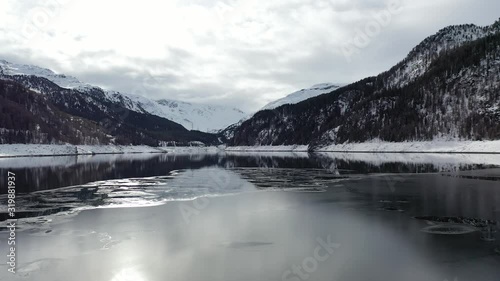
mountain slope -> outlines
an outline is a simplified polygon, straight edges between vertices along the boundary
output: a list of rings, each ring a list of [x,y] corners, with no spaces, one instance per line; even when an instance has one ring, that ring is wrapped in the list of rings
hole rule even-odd
[[[500,43],[499,26],[498,22],[488,27],[463,26],[449,27],[426,39],[409,54],[407,58],[390,70],[375,77],[367,78],[337,90],[332,94],[321,95],[293,105],[285,105],[272,110],[266,110],[259,112],[236,129],[229,145],[292,145],[299,144],[308,145],[312,148],[332,144],[362,142],[374,140],[395,141],[431,140],[436,139],[466,139],[470,140],[493,139],[500,139],[500,85],[499,81],[500,65]]]
[[[12,81],[0,80],[0,144],[13,143],[70,143],[93,144],[106,143],[110,141],[110,136],[105,133],[103,129],[93,122],[85,119],[72,116],[59,110],[38,93],[28,90],[19,83]]]
[[[288,95],[285,97],[272,102],[264,106],[261,110],[267,110],[276,108],[282,105],[289,104],[295,104],[307,99],[318,96],[322,94],[329,93],[341,87],[341,85],[337,84],[326,83],[320,84],[315,85],[310,88],[301,90]]]
[[[222,129],[238,121],[247,115],[244,112],[238,109],[221,106],[198,104],[183,102],[172,100],[162,100],[156,101],[143,97],[112,91],[104,90],[98,87],[83,83],[74,77],[55,73],[51,70],[29,65],[24,65],[11,63],[4,60],[0,60],[0,74],[7,76],[34,76],[47,79],[62,88],[71,89],[90,94],[98,92],[102,92],[110,102],[118,102],[122,106],[130,110],[140,113],[150,114],[165,118],[182,125],[186,128],[207,132]],[[30,84],[25,86],[31,87]]]
[[[208,132],[216,131],[229,125],[243,118],[246,114],[240,110],[223,106],[219,106],[190,103],[172,100],[163,99],[156,101],[139,96],[122,94],[117,92],[107,92],[108,97],[112,100],[121,102],[124,107],[137,112],[147,113],[171,120],[184,126],[185,128]]]
[[[312,98],[322,94],[329,93],[343,86],[340,84],[324,83],[315,85],[310,88],[301,90],[288,95],[285,97],[274,101],[269,103],[262,108],[258,111],[269,110],[288,104],[295,104],[310,98]],[[223,142],[227,142],[234,137],[234,133],[237,128],[245,121],[251,118],[253,115],[249,115],[237,122],[228,126],[224,129],[218,131],[218,135]]]
[[[0,74],[7,75],[7,76],[22,75],[42,77],[53,82],[59,86],[63,88],[68,88],[68,89],[92,87],[92,86],[83,83],[74,77],[61,74],[57,74],[50,70],[36,66],[30,65],[24,65],[11,63],[4,60],[0,60]]]
[[[36,117],[41,112],[45,112],[45,108],[50,108],[49,113],[55,110],[64,114],[71,120],[81,120],[86,124],[93,124],[93,129],[82,135],[92,136],[92,132],[102,132],[106,137],[88,139],[79,137],[80,131],[69,131],[67,137],[51,132],[51,138],[27,138],[20,143],[63,143],[67,142],[73,144],[105,144],[138,145],[142,144],[154,146],[173,141],[181,145],[193,141],[202,142],[206,144],[217,144],[218,140],[215,135],[194,131],[189,131],[181,125],[164,118],[146,113],[141,113],[130,110],[118,103],[114,102],[108,98],[106,93],[101,88],[76,88],[70,89],[62,88],[46,78],[29,75],[10,75],[0,74],[0,81],[14,85],[16,89],[15,93],[4,97],[4,103],[7,107],[2,110],[9,112],[15,111],[17,95],[22,95],[24,91],[29,91],[31,97],[39,101],[30,105],[24,115],[32,114],[36,118],[24,118],[28,124],[13,122],[10,128],[6,125],[0,127],[6,130],[0,131],[0,137],[8,134],[13,131],[27,130],[31,132],[39,125],[39,121]],[[54,128],[58,128],[58,114],[42,114],[46,124],[56,124]],[[18,139],[10,139],[14,143],[18,143]],[[78,129],[76,124],[71,125]],[[46,131],[42,133],[50,133]]]

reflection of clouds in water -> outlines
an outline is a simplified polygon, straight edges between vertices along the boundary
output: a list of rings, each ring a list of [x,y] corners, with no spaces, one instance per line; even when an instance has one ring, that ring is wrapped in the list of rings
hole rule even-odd
[[[41,260],[38,260],[20,265],[16,272],[17,276],[21,277],[22,278],[27,278],[31,275],[33,275],[41,271],[42,271],[55,267],[58,263],[62,261],[61,259],[45,259]]]
[[[204,168],[193,170],[175,170],[165,176],[109,180],[90,183],[84,185],[67,187],[21,195],[16,199],[22,208],[17,209],[20,220],[19,225],[23,228],[23,222],[30,224],[39,224],[62,214],[75,214],[80,210],[98,208],[121,208],[157,206],[170,201],[176,201],[191,200],[206,196],[210,197],[226,195],[257,190],[253,185],[240,177],[237,173],[223,169],[215,168]],[[0,226],[6,223],[0,221]],[[38,220],[43,218],[43,222]]]
[[[309,280],[382,280],[397,281],[444,280],[444,276],[452,276],[440,261],[455,255],[455,251],[436,250],[437,241],[431,241],[436,237],[420,233],[423,224],[406,215],[390,214],[374,211],[372,202],[376,205],[388,198],[377,196],[373,198],[341,187],[329,188],[325,193],[253,192],[240,196],[211,198],[209,206],[189,225],[182,223],[182,218],[176,210],[179,203],[173,202],[157,208],[135,208],[123,212],[119,210],[100,210],[82,213],[74,226],[96,229],[93,233],[81,232],[68,233],[65,229],[55,229],[42,239],[36,237],[31,247],[44,252],[48,249],[64,249],[68,256],[81,255],[83,263],[75,262],[68,258],[56,270],[48,269],[52,275],[64,273],[67,267],[81,273],[78,280],[124,281],[133,280],[207,280],[276,280],[284,269],[301,262],[312,253],[316,246],[315,238],[331,234],[335,242],[343,245],[328,261],[320,265]],[[108,184],[108,189],[118,188],[129,191],[141,187],[143,192],[160,191],[157,196],[178,190],[176,195],[183,196],[190,192],[238,192],[255,186],[240,178],[239,171],[211,168],[192,171],[179,169],[168,178],[124,180]],[[270,179],[283,180],[298,176],[308,182],[319,180],[336,182],[334,175],[316,170],[277,169],[263,172],[253,178],[264,183]],[[408,180],[404,182],[409,191],[432,191],[445,187],[447,183],[454,186],[464,195],[462,179],[450,182],[450,178],[436,175],[430,180],[427,175],[419,178],[425,181]],[[384,176],[367,176],[358,181],[343,180],[342,184],[365,193],[378,187],[384,195],[388,193]],[[102,246],[114,240],[121,242],[108,251],[99,251]],[[469,255],[466,262],[458,265],[471,270],[467,262],[477,255]],[[457,210],[477,208],[465,202]],[[347,208],[343,203],[359,203],[359,208]],[[409,202],[396,198],[399,203],[413,203],[417,198],[412,196]],[[136,238],[132,241],[126,239],[131,232]],[[402,187],[395,190],[404,194],[406,188]],[[253,170],[246,170],[248,176],[252,177]],[[474,240],[464,243],[474,247]],[[46,281],[58,279],[33,279]],[[90,274],[100,277],[88,278]],[[84,273],[83,268],[93,273]],[[30,277],[39,277],[38,272]],[[424,242],[418,237],[426,237]],[[487,267],[488,273],[494,270]],[[485,182],[492,185],[497,182]],[[449,194],[445,188],[443,194]]]
[[[116,274],[115,274],[111,281],[147,281],[139,271],[133,268],[126,268],[121,270]]]

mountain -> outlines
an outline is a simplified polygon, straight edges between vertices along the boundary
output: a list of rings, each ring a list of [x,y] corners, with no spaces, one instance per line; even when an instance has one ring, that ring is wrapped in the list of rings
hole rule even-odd
[[[142,144],[155,146],[174,141],[180,145],[192,142],[201,142],[207,144],[219,144],[216,135],[188,130],[179,124],[164,118],[139,110],[135,111],[124,105],[128,100],[127,96],[105,91],[99,88],[78,82],[75,78],[56,74],[48,70],[30,66],[17,67],[4,61],[0,61],[0,81],[2,85],[0,95],[2,99],[2,109],[0,113],[0,143],[49,143],[138,145]]]
[[[140,112],[147,113],[168,119],[180,124],[187,128],[207,132],[214,132],[226,127],[247,115],[239,109],[222,106],[212,105],[196,104],[172,100],[164,99],[155,101],[140,96],[128,95],[113,92],[109,95],[112,99],[121,100],[128,109]]]
[[[5,143],[52,143],[56,142],[69,143],[79,143],[92,144],[107,143],[109,138],[105,131],[95,123],[86,119],[73,116],[60,110],[41,95],[33,91],[31,91],[15,81],[4,80],[0,79],[0,144]]]
[[[307,99],[323,94],[331,92],[342,87],[342,84],[323,83],[315,85],[307,89],[303,89],[299,91],[290,94],[283,98],[274,101],[269,103],[260,109],[259,111],[266,110],[271,110],[286,104],[295,104]],[[223,142],[227,142],[234,137],[234,133],[237,128],[245,121],[251,118],[253,115],[247,115],[236,123],[232,124],[221,130],[217,132],[220,138]]]
[[[323,83],[325,84],[319,84],[315,85],[310,88],[301,90],[288,95],[285,97],[272,102],[264,106],[261,110],[267,110],[276,108],[282,105],[289,104],[295,104],[307,99],[318,96],[322,94],[329,93],[341,87],[341,84]]]
[[[7,76],[11,76],[20,75],[41,77],[51,81],[59,86],[63,88],[71,89],[78,88],[82,89],[85,88],[92,88],[92,86],[81,82],[74,77],[61,74],[57,74],[50,70],[36,66],[31,65],[27,65],[17,64],[11,63],[5,60],[0,60],[0,74]]]
[[[273,110],[264,110],[257,113],[234,130],[233,138],[229,141],[229,145],[309,145],[310,149],[331,144],[350,143],[378,140],[393,142],[442,139],[465,140],[500,139],[500,20],[491,26],[481,27],[473,25],[450,26],[427,38],[410,52],[405,59],[389,70],[374,77],[370,77],[322,95],[314,97],[293,105],[283,105]]]
[[[11,63],[4,60],[0,60],[0,72],[5,76],[14,76],[18,75],[29,76],[34,76],[47,79],[62,88],[77,90],[84,93],[103,92],[107,99],[113,102],[121,103],[121,106],[136,112],[155,115],[183,125],[185,128],[208,132],[216,131],[224,128],[238,121],[247,115],[244,112],[238,109],[223,106],[199,104],[164,99],[156,101],[144,97],[112,91],[104,90],[98,87],[83,83],[74,77],[55,73],[51,70],[30,65],[24,65]]]
[[[450,26],[442,29],[435,34],[427,38],[412,50],[405,59],[388,71],[390,73],[386,87],[392,87],[403,86],[415,80],[426,72],[433,61],[441,55],[466,43],[480,39],[498,32],[498,25],[496,23],[490,26],[482,27],[471,24],[464,25]]]

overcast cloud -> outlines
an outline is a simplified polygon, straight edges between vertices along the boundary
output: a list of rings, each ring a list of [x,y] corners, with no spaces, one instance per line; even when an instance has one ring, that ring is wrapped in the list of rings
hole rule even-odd
[[[402,59],[417,43],[447,25],[469,23],[488,26],[500,17],[500,0],[399,0],[386,1],[364,0],[230,0],[221,1],[199,0],[162,1],[144,0],[137,1],[99,0],[2,0],[0,4],[0,57],[16,63],[34,64],[77,77],[82,81],[109,89],[138,94],[157,99],[164,98],[233,106],[249,112],[259,108],[268,102],[317,83],[329,82],[348,83],[384,71]],[[346,42],[351,42],[360,31],[369,25],[372,31],[362,48],[346,48]],[[389,23],[379,24],[380,31],[374,25],[374,15],[387,14],[389,8],[396,1],[397,12],[390,12]]]

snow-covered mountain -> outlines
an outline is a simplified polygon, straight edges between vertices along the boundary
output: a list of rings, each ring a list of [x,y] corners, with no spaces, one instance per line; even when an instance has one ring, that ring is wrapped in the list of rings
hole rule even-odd
[[[480,39],[498,32],[499,28],[499,20],[495,24],[488,26],[479,26],[472,24],[449,26],[440,30],[435,34],[425,39],[411,51],[405,59],[388,71],[391,75],[388,77],[386,88],[402,87],[414,81],[421,76],[426,73],[434,59],[447,52],[461,46],[466,43]]]
[[[226,127],[247,115],[239,109],[222,106],[198,104],[166,99],[157,100],[153,100],[140,96],[122,94],[118,92],[108,91],[107,94],[110,99],[114,101],[120,101],[129,109],[138,112],[147,113],[171,120],[182,125],[189,130],[197,130],[207,132],[214,132]]]
[[[299,91],[290,94],[285,97],[269,103],[259,110],[268,110],[273,109],[285,104],[295,104],[310,98],[315,97],[322,94],[329,93],[343,86],[340,84],[324,83],[322,84],[318,84],[311,87],[307,89],[303,89]]]
[[[0,60],[0,74],[9,76],[18,75],[33,76],[46,78],[61,87],[68,89],[74,89],[84,93],[104,92],[106,98],[113,102],[119,103],[125,107],[136,112],[143,113],[147,113],[161,117],[183,125],[187,129],[208,132],[213,132],[225,128],[230,125],[237,122],[247,115],[239,109],[222,106],[191,103],[173,100],[162,99],[157,101],[144,97],[109,90],[105,90],[95,86],[81,82],[77,78],[61,74],[57,74],[50,70],[36,66],[11,63],[4,60]],[[27,86],[39,92],[39,88]]]
[[[71,89],[80,88],[92,88],[93,86],[80,82],[77,78],[61,74],[57,74],[51,70],[31,65],[16,64],[4,60],[0,60],[0,74],[12,76],[13,75],[31,75],[45,78],[53,82],[59,86],[63,88]]]
[[[309,88],[300,90],[290,94],[282,98],[269,103],[263,107],[255,113],[246,116],[240,119],[239,122],[232,124],[224,129],[218,132],[222,137],[226,141],[234,137],[234,132],[242,123],[251,118],[255,114],[261,111],[267,110],[271,110],[287,104],[291,105],[296,104],[303,101],[323,94],[330,93],[344,86],[344,84],[336,83],[337,84],[329,83],[323,83],[314,85]]]
[[[331,94],[317,96],[296,104],[281,106],[272,111],[266,110],[258,112],[226,133],[229,139],[228,144],[234,146],[277,145],[308,145],[311,150],[331,145],[381,141],[390,142],[452,140],[500,140],[500,20],[489,26],[461,25],[448,27],[427,38],[410,52],[406,58],[389,70],[373,77],[369,77],[336,90]]]

